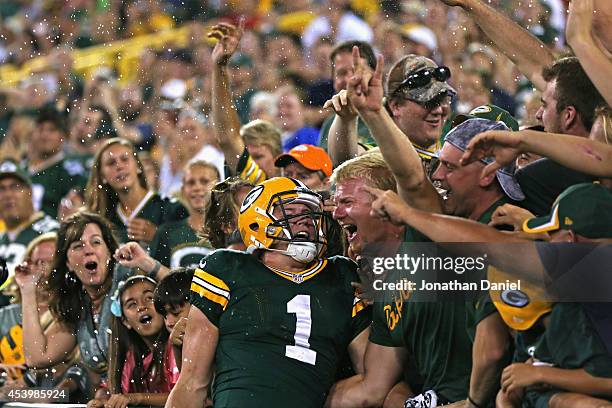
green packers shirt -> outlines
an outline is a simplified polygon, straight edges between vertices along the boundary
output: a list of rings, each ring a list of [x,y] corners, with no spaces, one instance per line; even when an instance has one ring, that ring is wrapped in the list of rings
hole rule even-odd
[[[190,227],[187,218],[176,222],[169,222],[160,226],[157,231],[154,239],[151,244],[150,252],[151,256],[162,264],[170,268],[181,267],[194,267],[199,265],[201,260],[213,250],[209,243],[201,241],[194,230]]]
[[[78,158],[66,157],[64,153],[60,153],[44,168],[34,172],[30,170],[27,163],[24,166],[29,173],[32,183],[32,187],[34,207],[38,210],[41,210],[52,217],[56,218],[59,205],[62,198],[67,195],[70,190],[75,187],[84,188],[87,182],[88,174],[82,163]]]
[[[355,297],[351,282],[357,280],[356,264],[344,257],[334,257],[317,260],[310,268],[298,274],[268,268],[254,256],[243,252],[228,250],[217,250],[207,257],[195,274],[191,287],[191,303],[205,314],[211,323],[219,328],[219,338],[215,358],[215,380],[213,386],[214,407],[266,407],[319,408],[323,406],[328,392],[334,381],[340,360],[350,342],[370,324],[369,310]]]

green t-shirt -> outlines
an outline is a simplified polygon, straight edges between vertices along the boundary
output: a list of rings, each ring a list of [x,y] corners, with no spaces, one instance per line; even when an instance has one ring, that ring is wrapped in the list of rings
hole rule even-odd
[[[212,252],[196,272],[191,287],[191,303],[203,312],[219,330],[219,337],[215,358],[216,377],[213,386],[214,407],[322,407],[335,377],[342,356],[350,342],[370,324],[369,308],[355,298],[351,282],[357,280],[356,264],[343,256],[319,260],[298,275],[268,268],[254,256],[243,252],[222,249]]]
[[[30,242],[40,235],[50,232],[59,230],[59,223],[53,218],[41,212],[33,214],[29,223],[23,226],[20,230],[12,232],[6,231],[0,234],[0,257],[6,259],[10,276],[14,276],[14,270],[17,265],[22,262],[27,247]]]
[[[160,226],[157,231],[154,239],[151,244],[150,254],[154,258],[169,268],[184,267],[195,267],[199,265],[201,260],[213,250],[210,244],[201,242],[196,233],[191,227],[186,219],[175,222],[169,222]]]
[[[374,303],[372,330],[370,336],[370,342],[388,347],[402,347],[406,349],[422,382],[423,391],[434,390],[442,401],[453,402],[467,398],[471,369],[472,344],[466,332],[466,302],[433,301],[422,299],[419,291],[411,292],[407,291],[399,292],[383,291],[383,299]],[[420,281],[418,270],[411,278],[415,281]]]
[[[542,323],[537,323],[531,330],[517,333],[515,361],[525,362],[530,356],[541,363],[546,363],[561,369],[577,369],[582,368],[591,375],[597,377],[612,378],[612,357],[608,352],[604,343],[579,303],[557,303],[552,309],[547,327],[543,330]],[[559,389],[543,389],[536,386],[528,389],[523,400],[523,407],[547,407],[550,399],[554,394],[563,391]]]
[[[165,223],[180,220],[188,217],[188,213],[184,206],[177,200],[173,198],[162,198],[158,193],[148,192],[139,205],[137,210],[133,213],[132,218],[141,218],[151,222],[158,227]],[[114,224],[119,242],[124,243],[128,241],[127,232],[127,226],[130,219],[124,215],[119,206],[115,210],[110,212],[108,219]]]
[[[32,184],[33,200],[35,208],[43,211],[52,217],[56,218],[59,205],[61,200],[72,188],[77,187],[84,188],[87,182],[88,174],[80,159],[62,155],[57,156],[60,159],[54,162],[45,168],[36,172],[30,171],[26,162],[24,167],[30,174]]]

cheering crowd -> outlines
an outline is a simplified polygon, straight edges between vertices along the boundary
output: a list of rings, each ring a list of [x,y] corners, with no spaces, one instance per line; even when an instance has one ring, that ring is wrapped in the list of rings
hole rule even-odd
[[[207,2],[163,0],[93,1],[5,0],[0,5],[0,68],[19,67],[36,57],[46,62],[16,85],[0,84],[0,265],[8,274],[0,299],[0,401],[14,401],[11,391],[35,388],[68,390],[70,400],[94,407],[436,407],[612,407],[612,287],[605,278],[612,260],[612,82],[612,2],[605,0],[446,0],[364,1],[328,0]],[[493,283],[521,279],[521,289],[484,291],[475,298],[431,301],[417,291],[391,290],[374,297],[368,289],[370,257],[394,257],[407,247],[439,244],[470,255],[471,242],[486,249],[490,263],[482,276]],[[190,36],[186,46],[143,47],[129,70],[102,61],[93,71],[78,72],[73,50],[128,41],[186,26]],[[417,270],[415,275],[427,280],[429,271]]]

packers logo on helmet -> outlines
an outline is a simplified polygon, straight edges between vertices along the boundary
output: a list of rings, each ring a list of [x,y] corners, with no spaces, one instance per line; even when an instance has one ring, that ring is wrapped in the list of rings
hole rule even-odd
[[[322,255],[326,247],[325,224],[325,217],[322,211],[322,201],[320,195],[308,189],[302,182],[284,177],[277,177],[265,181],[257,186],[247,194],[240,208],[238,219],[238,226],[242,239],[250,253],[258,249],[275,250],[272,246],[274,242],[283,241],[289,242],[287,249],[281,251],[301,262],[307,263]],[[291,226],[291,219],[307,217],[313,223],[314,231],[314,237],[304,233],[295,233]],[[287,212],[288,204],[304,204],[310,211],[293,214]]]

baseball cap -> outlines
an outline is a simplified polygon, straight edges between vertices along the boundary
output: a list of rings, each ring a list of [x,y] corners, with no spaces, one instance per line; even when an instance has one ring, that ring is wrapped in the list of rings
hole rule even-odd
[[[445,142],[450,144],[462,151],[465,151],[470,141],[477,135],[484,132],[493,130],[508,131],[509,129],[504,123],[480,118],[474,118],[467,120],[455,127],[446,135]],[[519,184],[514,175],[515,169],[515,163],[509,165],[497,170],[496,175],[497,179],[506,195],[515,201],[521,201],[526,198],[522,191]],[[494,158],[490,157],[486,157],[480,160],[487,164],[494,162]]]
[[[11,159],[5,159],[0,162],[0,179],[11,176],[19,179],[25,183],[29,186],[33,185],[32,184],[29,176],[18,164],[18,163]]]
[[[444,93],[455,95],[456,91],[447,82],[443,82],[433,79],[426,85],[421,87],[410,89],[402,85],[409,75],[414,74],[425,69],[438,68],[438,65],[432,60],[426,57],[412,54],[403,57],[393,65],[387,77],[385,84],[386,97],[389,98],[402,90],[408,99],[421,103],[426,103]]]
[[[537,322],[539,318],[548,313],[552,310],[553,304],[546,297],[543,289],[537,286],[531,286],[527,280],[520,280],[520,289],[493,290],[489,290],[490,297],[503,320],[511,329],[522,331],[529,329]],[[518,282],[515,276],[490,266],[489,266],[487,279],[491,282]]]
[[[417,24],[408,24],[403,26],[403,35],[410,40],[415,42],[419,44],[425,45],[429,50],[433,52],[438,46],[437,41],[435,34],[432,30],[425,26]]]
[[[523,226],[524,231],[530,233],[536,233],[554,231],[562,229],[572,230],[577,234],[591,239],[604,238],[612,238],[612,191],[601,184],[593,183],[582,183],[570,187],[561,193],[553,205],[551,213],[547,215],[526,220]]]
[[[275,160],[275,166],[281,168],[286,166],[295,161],[299,163],[307,169],[313,171],[321,171],[328,177],[332,176],[333,165],[329,156],[323,148],[307,144],[303,144],[294,147],[287,153],[279,155]]]
[[[455,117],[452,122],[452,127],[456,126],[468,119],[473,118],[482,118],[494,121],[500,121],[506,124],[507,127],[514,131],[519,131],[519,126],[518,122],[509,112],[502,108],[492,104],[487,104],[476,107],[467,114],[460,114]]]

